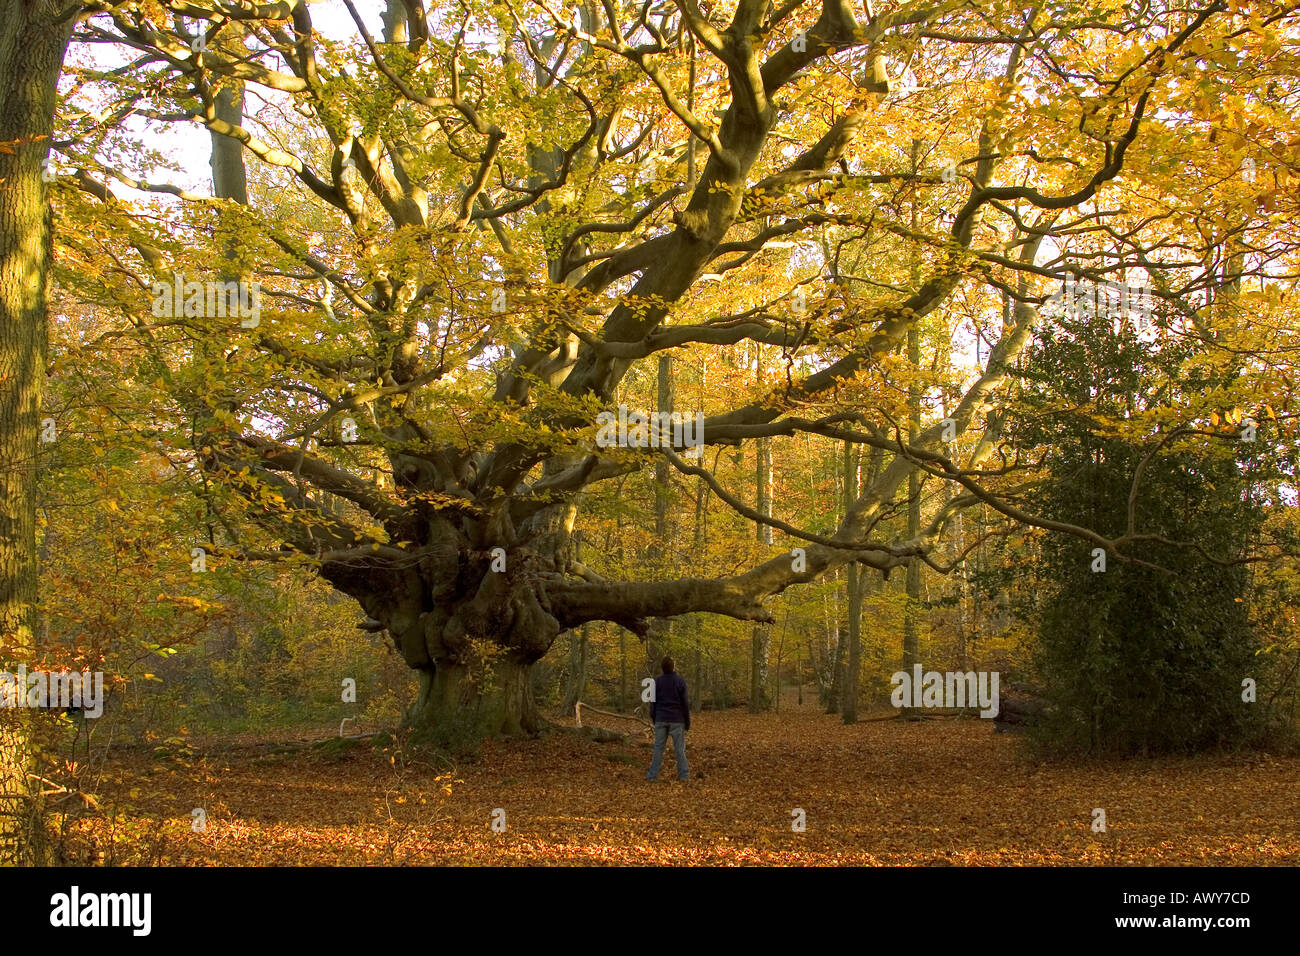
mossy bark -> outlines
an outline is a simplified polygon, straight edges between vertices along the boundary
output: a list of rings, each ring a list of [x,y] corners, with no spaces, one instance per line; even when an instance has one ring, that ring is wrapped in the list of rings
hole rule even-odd
[[[420,692],[407,712],[406,724],[418,740],[458,749],[474,749],[487,737],[536,735],[542,725],[533,696],[532,666],[506,655],[488,665],[470,666],[448,661],[419,672]]]
[[[469,665],[447,661],[419,671],[419,694],[406,714],[406,724],[417,740],[460,750],[474,750],[482,740],[490,737],[534,735],[541,730],[541,721],[531,687],[531,665],[506,655],[488,664]]]
[[[36,469],[48,344],[46,295],[51,253],[51,223],[44,169],[49,154],[58,76],[72,28],[72,17],[62,16],[67,5],[47,0],[6,5],[0,20],[0,143],[6,147],[0,151],[0,670],[32,659],[37,611]],[[38,786],[34,786],[30,711],[0,712],[0,865],[46,863]]]

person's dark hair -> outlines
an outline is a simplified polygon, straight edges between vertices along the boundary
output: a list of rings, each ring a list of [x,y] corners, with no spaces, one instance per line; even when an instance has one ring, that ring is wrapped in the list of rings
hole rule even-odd
[[[674,672],[675,666],[673,659],[669,656],[665,656],[661,663],[663,673],[669,674]]]

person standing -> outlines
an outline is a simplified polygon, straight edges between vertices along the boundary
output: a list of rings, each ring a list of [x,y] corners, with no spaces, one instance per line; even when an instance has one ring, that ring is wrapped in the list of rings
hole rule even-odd
[[[650,716],[654,724],[654,747],[651,765],[646,774],[647,781],[657,781],[668,736],[673,738],[678,781],[689,780],[689,768],[685,752],[685,733],[690,727],[690,715],[686,682],[675,670],[675,665],[671,656],[665,656],[661,663],[662,674],[655,678],[654,696],[650,703]]]

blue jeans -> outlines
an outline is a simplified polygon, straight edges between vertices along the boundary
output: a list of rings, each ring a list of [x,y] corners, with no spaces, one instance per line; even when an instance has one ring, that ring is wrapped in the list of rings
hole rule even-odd
[[[667,737],[671,734],[674,744],[677,775],[679,780],[689,780],[689,769],[685,752],[685,726],[683,722],[656,722],[654,726],[654,746],[651,766],[647,772],[646,779],[652,782],[658,778],[664,754]]]

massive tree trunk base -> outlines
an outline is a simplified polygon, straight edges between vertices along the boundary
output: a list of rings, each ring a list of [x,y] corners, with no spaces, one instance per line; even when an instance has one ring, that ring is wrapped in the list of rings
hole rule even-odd
[[[542,727],[531,687],[531,666],[508,657],[494,662],[490,674],[458,664],[442,661],[434,669],[419,671],[419,695],[407,712],[404,727],[411,731],[413,740],[459,751],[475,751],[484,739],[501,736],[516,737],[537,735]]]

